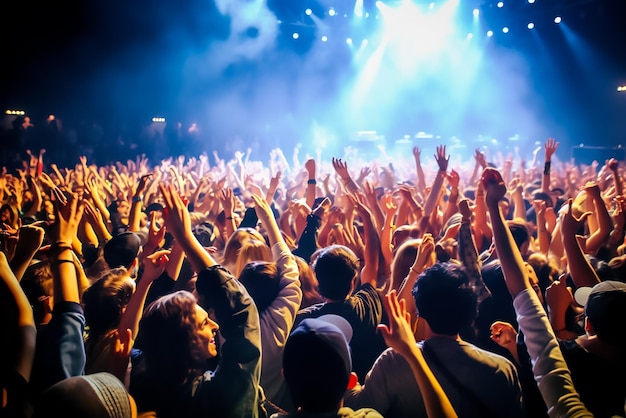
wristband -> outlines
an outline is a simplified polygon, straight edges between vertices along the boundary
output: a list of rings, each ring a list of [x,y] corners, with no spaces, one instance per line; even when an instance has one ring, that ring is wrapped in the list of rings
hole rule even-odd
[[[135,196],[132,198],[132,202],[135,203],[141,202],[143,200],[143,196]]]
[[[543,174],[545,175],[549,175],[550,174],[551,162],[552,161],[546,161],[544,165],[544,170]]]
[[[317,181],[316,183],[316,179],[309,179],[307,182],[308,185],[316,185]]]
[[[53,268],[54,266],[58,266],[61,264],[66,263],[70,263],[74,265],[74,261],[72,260],[60,259],[62,260],[56,260],[54,261],[50,264]]]

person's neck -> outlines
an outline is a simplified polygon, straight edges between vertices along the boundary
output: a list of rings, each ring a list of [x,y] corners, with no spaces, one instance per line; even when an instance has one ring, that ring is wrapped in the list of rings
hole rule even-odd
[[[585,334],[576,338],[576,342],[588,352],[599,357],[612,362],[624,362],[624,354],[620,349],[613,345],[601,340],[595,335]]]

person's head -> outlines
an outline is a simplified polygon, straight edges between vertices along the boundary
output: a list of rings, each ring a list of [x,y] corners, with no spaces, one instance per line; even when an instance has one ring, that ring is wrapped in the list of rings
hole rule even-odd
[[[239,250],[237,259],[232,269],[231,273],[237,277],[239,276],[246,265],[251,262],[260,261],[270,262],[272,259],[271,249],[264,240],[251,239],[244,242]]]
[[[448,262],[444,263],[438,263],[426,269],[419,277],[412,290],[416,307],[420,317],[426,320],[433,333],[453,336],[470,326],[476,315],[477,297],[469,283],[469,278],[463,267],[455,263]]]
[[[239,262],[241,250],[244,244],[252,240],[258,241],[258,243],[265,242],[263,235],[257,230],[253,228],[243,227],[235,230],[231,236],[227,238],[222,257],[221,264],[230,268],[233,268]],[[231,271],[233,275],[238,276],[238,272]],[[271,261],[271,256],[270,258],[265,261]]]
[[[353,251],[344,245],[335,244],[323,249],[314,261],[313,268],[318,281],[320,294],[325,298],[332,300],[344,300],[350,294],[353,289],[354,283],[360,270],[359,260]]]
[[[398,250],[402,243],[409,239],[413,238],[414,239],[419,237],[419,229],[417,225],[400,225],[393,231],[391,239],[394,252]]]
[[[49,417],[82,418],[86,417],[93,418],[137,418],[137,407],[134,400],[125,387],[114,375],[104,372],[86,375],[66,378],[46,389],[36,403],[34,409],[33,418]]]
[[[111,330],[116,329],[135,289],[135,284],[134,280],[130,278],[128,271],[122,267],[111,269],[87,288],[84,293],[82,299],[86,323],[89,327],[89,335],[92,336],[102,335]]]
[[[341,405],[345,393],[349,386],[352,369],[352,364],[349,343],[352,336],[352,329],[348,321],[338,315],[324,315],[318,318],[308,318],[303,320],[291,333],[286,342],[283,355],[283,373],[285,381],[295,405],[307,412],[319,413],[324,412],[336,412]]]
[[[131,272],[131,276],[136,277],[139,267],[139,262],[138,258],[142,248],[140,236],[133,232],[123,232],[116,235],[106,242],[103,251],[103,256],[110,268],[124,267]]]
[[[239,276],[239,281],[243,284],[255,303],[259,312],[260,313],[267,309],[276,298],[280,290],[279,281],[280,283],[280,274],[277,266],[275,262],[258,261],[254,261],[249,263],[244,267]]]
[[[536,252],[529,255],[527,262],[532,266],[536,274],[538,281],[538,286],[541,292],[541,296],[545,302],[545,296],[546,290],[554,281],[558,280],[560,273],[558,266],[544,254],[539,252]]]
[[[623,350],[626,350],[626,283],[620,281],[608,280],[596,284],[593,288],[585,287],[579,288],[575,293],[575,298],[578,303],[585,307],[585,330],[590,335],[596,335],[599,340],[618,347]]]
[[[525,221],[519,218],[516,218],[511,220],[507,220],[506,222],[510,230],[514,240],[523,257],[527,256],[530,240],[530,233]]]
[[[33,263],[28,266],[24,272],[20,284],[33,309],[36,324],[47,324],[51,318],[52,310],[54,305],[53,294],[53,277],[50,265],[50,261],[44,260]]]
[[[216,335],[219,328],[217,323],[213,321],[205,310],[196,303],[196,299],[193,294],[187,291],[178,291],[161,297],[150,304],[144,312],[139,327],[137,345],[143,352],[145,360],[145,365],[150,375],[162,382],[174,385],[180,384],[191,374],[202,371],[208,360],[217,356]]]
[[[422,239],[412,238],[403,242],[394,253],[391,265],[391,289],[398,290],[403,281],[408,274],[411,267],[415,260]]]
[[[15,229],[19,227],[19,211],[16,205],[9,203],[4,203],[0,208],[0,228],[2,228],[1,223],[5,223]]]

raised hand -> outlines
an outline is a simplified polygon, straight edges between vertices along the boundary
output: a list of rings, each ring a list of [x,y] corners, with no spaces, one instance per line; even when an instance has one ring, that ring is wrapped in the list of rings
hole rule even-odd
[[[510,323],[501,321],[495,321],[490,327],[490,339],[502,347],[513,353],[516,349],[516,345],[517,331]]]
[[[78,228],[84,211],[84,206],[76,193],[67,193],[67,196],[58,189],[53,189],[54,200],[53,200],[56,212],[56,221],[57,227],[56,231],[57,235],[56,239],[56,243],[61,243],[70,246],[77,235]]]
[[[485,167],[481,176],[481,183],[484,188],[486,193],[485,197],[488,207],[492,208],[497,205],[500,200],[505,196],[507,190],[503,179],[498,170],[490,167]]]
[[[441,146],[437,146],[436,153],[434,156],[439,167],[439,170],[444,172],[447,171],[450,155],[446,156],[446,146],[444,145],[439,145]]]
[[[545,153],[545,161],[550,161],[552,156],[556,151],[560,143],[558,142],[553,138],[548,138],[544,145]]]
[[[487,167],[487,165],[484,153],[479,149],[475,149],[475,152],[474,157],[476,161],[483,169]]]
[[[342,159],[333,157],[332,160],[332,164],[334,169],[339,176],[344,180],[346,180],[350,178],[350,176],[347,165]]]
[[[412,350],[416,343],[415,337],[410,324],[410,315],[407,311],[404,299],[399,300],[394,289],[382,297],[383,305],[388,315],[389,325],[382,324],[378,325],[378,329],[381,333],[387,345],[404,356],[408,356],[412,355]]]
[[[570,197],[567,202],[567,210],[561,212],[561,230],[563,235],[570,237],[574,236],[580,229],[584,225],[586,218],[592,214],[591,212],[587,212],[583,213],[580,217],[576,218],[572,211],[573,201]]]

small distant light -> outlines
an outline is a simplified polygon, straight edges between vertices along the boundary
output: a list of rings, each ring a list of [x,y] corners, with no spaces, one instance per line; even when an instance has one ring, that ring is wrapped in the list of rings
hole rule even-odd
[[[626,92],[626,85],[621,85],[623,86],[618,86],[617,89],[618,92]]]
[[[366,12],[365,14],[365,18],[369,18],[370,15],[369,12]]]
[[[429,9],[432,9],[430,10],[434,9],[435,5],[434,1],[433,3],[432,1],[429,5]]]
[[[488,37],[492,37],[493,35],[493,31],[489,30],[488,32],[487,30],[487,35]]]
[[[312,10],[309,8],[308,8],[305,10],[305,14],[309,16],[312,14]]]
[[[331,16],[335,16],[336,14],[336,12],[334,8],[331,8],[328,13],[330,17]]]
[[[531,23],[528,23],[527,28],[530,30],[532,30],[535,26],[533,22],[529,22]]]
[[[529,3],[531,4],[535,2],[535,0],[528,0],[528,4]]]
[[[507,33],[509,32],[509,28],[507,27],[503,27],[502,30],[502,32],[506,34]]]
[[[554,23],[558,24],[561,23],[562,20],[560,16],[557,16],[556,18],[555,16]]]
[[[504,2],[500,1],[497,3],[497,6],[498,8],[502,8],[504,6]]]
[[[327,42],[328,39],[327,36],[326,37],[325,35],[321,37],[321,41],[323,42]]]
[[[377,6],[375,7],[381,8],[379,7],[383,6],[383,2],[379,0],[377,1],[376,1],[375,5]]]
[[[348,38],[347,37],[346,42],[348,45],[352,45],[353,41],[352,38]]]
[[[476,18],[478,16],[480,12],[479,9],[475,9],[473,10],[473,14]]]
[[[367,46],[368,42],[368,39],[363,39],[361,45],[363,47]]]
[[[293,39],[298,39],[300,35],[298,34],[300,33],[294,32],[292,35]]]
[[[469,40],[473,38],[473,34],[472,33],[468,33],[467,35],[467,39]]]

